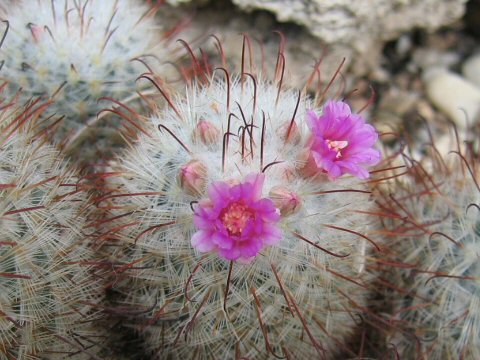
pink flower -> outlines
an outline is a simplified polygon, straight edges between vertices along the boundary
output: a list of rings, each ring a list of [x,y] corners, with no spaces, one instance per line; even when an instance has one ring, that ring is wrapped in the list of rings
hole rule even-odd
[[[272,200],[265,198],[261,198],[262,189],[264,180],[264,174],[252,174],[246,177],[245,182],[232,186],[222,181],[212,183],[208,188],[209,198],[199,202],[194,215],[194,223],[197,230],[191,240],[193,246],[200,252],[217,252],[219,256],[229,260],[236,260],[248,262],[267,246],[275,244],[281,239],[282,235],[277,225],[280,216]]]
[[[344,102],[327,101],[321,116],[317,116],[314,111],[309,111],[307,115],[307,122],[312,134],[310,141],[308,165],[316,166],[316,172],[326,172],[330,178],[336,179],[346,172],[364,180],[369,177],[369,173],[364,167],[374,165],[380,161],[380,152],[372,148],[378,139],[378,134],[373,126],[365,123],[365,119],[360,115],[351,113],[350,107]]]

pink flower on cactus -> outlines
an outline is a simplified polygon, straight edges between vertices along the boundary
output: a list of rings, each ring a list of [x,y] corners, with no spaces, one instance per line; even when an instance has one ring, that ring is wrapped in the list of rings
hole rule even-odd
[[[336,179],[346,172],[364,180],[369,177],[369,173],[364,166],[376,165],[380,160],[380,152],[372,148],[378,139],[378,134],[373,126],[365,123],[365,119],[360,114],[352,114],[350,107],[343,101],[327,101],[322,116],[317,116],[314,111],[309,111],[307,115],[307,122],[312,134],[310,141],[308,165],[316,167],[316,172],[326,172],[330,178]]]
[[[217,252],[219,256],[229,260],[236,260],[247,262],[253,259],[261,250],[267,246],[276,244],[282,237],[281,232],[277,225],[280,216],[272,200],[265,198],[261,198],[262,189],[264,180],[264,174],[252,174],[246,177],[245,182],[232,186],[222,181],[218,181],[211,184],[208,189],[209,198],[199,202],[194,215],[194,223],[197,230],[191,240],[193,246],[200,252]]]

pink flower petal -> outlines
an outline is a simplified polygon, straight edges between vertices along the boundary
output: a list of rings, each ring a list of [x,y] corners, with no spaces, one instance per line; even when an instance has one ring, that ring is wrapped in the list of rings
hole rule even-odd
[[[264,245],[257,241],[250,241],[250,242],[241,247],[240,250],[241,257],[246,258],[253,257],[257,255]]]
[[[210,227],[210,221],[206,215],[206,212],[202,209],[198,210],[202,213],[195,214],[193,219],[195,227],[200,230],[208,230]]]
[[[198,251],[203,252],[208,252],[214,250],[216,246],[211,242],[209,241],[211,234],[205,231],[200,230],[195,233],[192,237],[191,242],[193,247],[195,247]]]
[[[363,168],[353,163],[349,162],[340,162],[340,166],[345,170],[344,172],[351,174],[361,179],[368,179],[370,176],[369,172]]]
[[[251,174],[246,177],[246,182],[250,183],[253,185],[252,194],[253,199],[257,200],[261,197],[263,185],[265,179],[265,175],[262,173],[257,174],[253,173],[255,174]]]
[[[236,260],[241,256],[240,249],[236,247],[235,248],[229,249],[219,249],[218,253],[219,255],[227,260]]]
[[[268,245],[274,245],[280,241],[282,237],[282,231],[277,227],[271,224],[266,224],[265,226],[264,243]]]
[[[225,234],[224,234],[217,232],[212,235],[212,242],[220,249],[228,250],[233,248],[234,244],[234,240],[230,237]]]
[[[307,123],[311,132],[312,136],[308,143],[310,153],[308,159],[313,158],[317,168],[316,172],[311,170],[312,162],[308,161],[306,165],[310,168],[304,172],[308,176],[312,176],[316,173],[326,172],[331,179],[336,179],[345,173],[349,173],[362,179],[368,178],[369,174],[365,167],[377,164],[380,160],[380,152],[372,147],[378,140],[378,134],[373,126],[366,124],[362,116],[352,113],[349,106],[344,101],[328,101],[325,105],[321,116],[317,116],[313,111],[307,111]]]
[[[248,175],[243,183],[232,185],[218,181],[211,184],[208,189],[209,198],[201,201],[196,205],[193,222],[198,231],[193,236],[191,242],[196,249],[201,252],[215,251],[221,257],[227,260],[235,260],[249,261],[267,246],[277,243],[282,237],[280,229],[276,226],[280,216],[272,200],[261,197],[265,174],[259,173]]]
[[[208,189],[208,192],[210,199],[213,203],[217,202],[222,199],[227,200],[228,200],[229,191],[229,186],[225,182],[217,181],[218,182],[213,182]]]

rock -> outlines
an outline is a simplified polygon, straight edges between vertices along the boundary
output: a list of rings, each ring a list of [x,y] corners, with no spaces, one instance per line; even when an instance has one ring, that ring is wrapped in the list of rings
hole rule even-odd
[[[451,133],[447,133],[442,135],[437,139],[435,141],[435,147],[438,151],[440,155],[444,158],[448,156],[451,151],[458,151],[458,150],[459,145],[462,152],[462,153],[466,150],[465,147],[465,143],[463,142],[457,143],[456,140],[455,135],[454,137]]]
[[[446,69],[451,67],[457,64],[460,60],[459,54],[453,51],[442,51],[434,48],[428,47],[430,48],[422,48],[416,49],[413,53],[412,59],[411,70],[422,69],[426,69],[436,67],[441,67]]]
[[[480,39],[480,26],[478,26],[480,19],[480,1],[470,1],[467,3],[467,7],[465,15],[465,21],[466,29],[473,35],[478,39]]]
[[[380,110],[396,114],[401,117],[405,116],[415,106],[418,101],[418,94],[398,89],[399,88],[392,87],[387,93],[382,96],[379,106],[379,110]]]
[[[401,58],[405,58],[410,52],[412,49],[413,43],[412,45],[412,40],[411,36],[405,35],[401,35],[403,36],[400,36],[396,44],[396,52]]]
[[[231,0],[231,2],[222,2],[223,6],[227,7],[233,3],[245,13],[255,10],[265,10],[273,13],[278,21],[301,25],[305,30],[297,28],[296,33],[303,33],[305,37],[311,34],[318,43],[310,50],[313,56],[325,45],[328,53],[327,57],[336,52],[349,53],[350,67],[351,72],[356,75],[364,75],[375,69],[379,64],[384,43],[388,40],[394,39],[403,33],[417,29],[433,30],[458,20],[464,13],[466,0],[371,0],[367,1],[331,0]],[[189,3],[191,7],[197,7],[199,15],[208,7],[197,5],[197,1],[187,0],[165,0],[169,4]],[[260,32],[253,26],[248,31],[253,34]],[[217,2],[210,0],[209,6],[214,7]],[[210,23],[218,21],[210,18]]]
[[[419,100],[416,106],[416,108],[418,115],[422,117],[424,119],[429,123],[430,123],[434,120],[436,115],[434,110],[431,104],[426,100],[421,99],[423,100]]]
[[[384,43],[388,40],[394,39],[405,32],[420,28],[432,30],[451,23],[458,19],[464,14],[466,0],[380,0],[360,1],[338,0],[232,0],[239,8],[247,10],[261,9],[273,12],[279,22],[292,22],[304,26],[309,32],[332,48],[346,45],[354,51],[354,56],[352,60],[352,71],[358,75],[369,71],[377,65]]]
[[[271,76],[275,70],[277,55],[281,38],[276,31],[280,31],[286,40],[284,54],[286,61],[284,85],[302,88],[313,71],[314,64],[322,57],[320,69],[323,86],[327,84],[345,58],[345,63],[342,70],[344,77],[338,76],[327,96],[334,97],[340,85],[344,87],[343,81],[347,82],[345,91],[351,90],[349,80],[351,73],[346,74],[347,69],[355,58],[352,48],[346,45],[340,45],[326,49],[317,38],[305,31],[297,25],[286,25],[278,24],[273,15],[267,12],[256,12],[252,14],[247,14],[237,9],[230,3],[213,4],[196,8],[197,3],[184,7],[164,6],[162,15],[172,27],[181,20],[187,18],[192,19],[181,33],[182,38],[196,39],[191,45],[193,49],[201,48],[208,56],[212,63],[218,64],[218,51],[215,45],[216,43],[210,34],[215,34],[221,42],[224,54],[226,58],[228,70],[234,75],[240,73],[243,34],[249,36],[252,53],[253,64],[257,69],[262,67],[267,76]],[[246,72],[250,71],[249,51],[247,47],[246,56]],[[178,51],[186,53],[183,45],[177,44]],[[316,82],[311,85],[316,87]]]
[[[472,83],[480,87],[480,53],[477,54],[472,56],[465,61],[462,67],[462,72],[465,78]]]
[[[418,101],[418,94],[408,92],[396,87],[393,87],[381,95],[380,101],[376,109],[373,118],[376,120],[375,125],[377,129],[380,133],[401,133],[404,119],[411,110],[415,108]]]
[[[367,1],[329,0],[231,0],[239,7],[246,10],[261,9],[268,10],[274,13],[280,22],[290,21],[306,27],[312,34],[328,43],[346,43],[365,51],[372,41],[393,39],[403,32],[418,28],[433,30],[459,19],[464,13],[466,0],[375,0]]]
[[[444,69],[434,68],[425,71],[423,78],[425,83],[426,93],[428,97],[436,107],[454,121],[457,126],[464,129],[467,125],[477,121],[480,114],[480,89],[473,85],[468,81],[459,75]]]

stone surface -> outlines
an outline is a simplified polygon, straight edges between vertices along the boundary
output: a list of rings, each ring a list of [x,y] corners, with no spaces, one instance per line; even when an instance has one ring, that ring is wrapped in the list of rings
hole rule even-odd
[[[478,54],[472,56],[465,61],[462,67],[462,72],[465,78],[472,83],[476,85],[480,88],[480,53],[476,53]]]
[[[424,79],[426,89],[426,93],[431,102],[444,113],[460,127],[465,129],[467,124],[471,124],[477,121],[480,114],[480,89],[473,85],[468,81],[459,75],[444,69],[435,68],[425,72]]]
[[[262,9],[272,11],[280,22],[291,21],[304,26],[314,35],[328,43],[347,43],[360,50],[367,49],[372,41],[393,39],[402,32],[416,28],[435,29],[443,25],[453,22],[463,14],[466,0],[359,0],[355,1],[341,0],[232,0],[237,5],[245,10]]]
[[[323,44],[329,45],[327,50],[349,52],[353,72],[357,74],[364,74],[374,69],[379,62],[382,47],[385,42],[399,36],[404,32],[419,29],[433,30],[458,20],[464,13],[466,0],[361,0],[355,1],[343,0],[231,0],[238,8],[246,12],[250,12],[254,10],[265,10],[274,14],[278,21],[297,24],[303,27],[316,39],[322,41],[311,49],[312,53]],[[190,0],[166,0],[172,5],[187,3],[197,7],[197,2]],[[250,31],[257,31],[253,26]]]
[[[243,35],[249,36],[253,65],[258,69],[262,67],[267,76],[271,76],[275,69],[277,55],[281,38],[277,31],[281,32],[285,39],[284,55],[286,60],[284,85],[289,86],[303,87],[307,78],[311,75],[316,62],[323,57],[320,69],[323,84],[329,81],[345,57],[345,64],[341,70],[344,74],[355,58],[354,52],[349,46],[341,44],[337,46],[326,49],[319,40],[298,26],[281,24],[277,23],[273,15],[267,12],[257,12],[249,14],[240,11],[230,4],[214,4],[204,7],[189,6],[183,7],[166,6],[163,10],[162,21],[170,21],[172,26],[181,19],[190,18],[191,20],[179,35],[184,39],[196,39],[189,43],[198,55],[198,48],[205,52],[213,64],[218,64],[218,52],[215,39],[209,35],[214,34],[221,42],[224,54],[227,61],[227,69],[233,74],[240,73]],[[350,79],[347,73],[345,79],[338,78],[333,85],[331,91],[331,97],[338,90],[338,86],[343,86],[342,81],[347,81],[346,91],[351,89]],[[246,72],[250,71],[250,56],[247,48],[246,53]],[[187,53],[182,45],[178,42],[177,47],[180,52]]]
[[[443,51],[433,48],[426,48],[422,47],[413,51],[412,57],[413,63],[416,69],[426,69],[434,67],[440,67],[446,69],[450,68],[458,64],[460,60],[460,54],[454,51]]]

